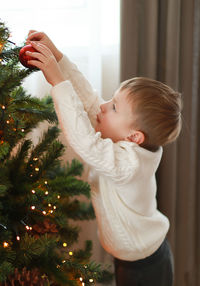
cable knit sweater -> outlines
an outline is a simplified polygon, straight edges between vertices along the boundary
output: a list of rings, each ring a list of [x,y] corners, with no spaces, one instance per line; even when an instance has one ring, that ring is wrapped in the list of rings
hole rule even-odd
[[[52,88],[52,95],[55,107],[61,127],[69,143],[72,147],[91,168],[90,177],[97,182],[98,188],[92,189],[92,200],[95,211],[98,224],[98,230],[100,242],[106,251],[119,259],[132,261],[144,258],[150,255],[158,249],[165,237],[169,227],[169,220],[157,209],[156,196],[156,186],[155,173],[161,160],[162,152],[162,147],[156,152],[149,151],[132,142],[122,141],[115,143],[110,139],[102,139],[100,131],[96,133],[94,128],[96,120],[96,115],[99,111],[99,106],[103,101],[94,91],[88,82],[78,70],[76,66],[67,59],[64,55],[59,64],[59,65],[66,79]]]

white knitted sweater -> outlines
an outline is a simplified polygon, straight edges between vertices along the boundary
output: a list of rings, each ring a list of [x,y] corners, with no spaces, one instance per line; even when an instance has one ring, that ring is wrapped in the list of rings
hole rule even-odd
[[[60,83],[52,88],[52,95],[55,107],[61,127],[69,143],[73,148],[91,168],[90,177],[96,180],[99,188],[92,190],[92,200],[95,211],[98,224],[99,236],[100,241],[105,250],[114,256],[120,259],[132,261],[144,258],[150,255],[158,249],[165,237],[169,227],[169,222],[167,218],[157,210],[156,195],[156,186],[155,173],[159,165],[162,154],[162,147],[156,152],[152,152],[140,147],[135,143],[123,141],[113,143],[111,139],[102,139],[100,132],[95,132],[94,127],[96,120],[96,115],[99,111],[99,107],[103,100],[99,97],[95,93],[88,82],[73,64],[64,56],[59,63],[61,69],[67,80]]]

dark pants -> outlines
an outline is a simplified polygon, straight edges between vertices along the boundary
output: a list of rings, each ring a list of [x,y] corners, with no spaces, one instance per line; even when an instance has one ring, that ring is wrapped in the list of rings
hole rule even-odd
[[[114,260],[115,264],[115,268],[116,286],[172,286],[173,282],[173,258],[169,243],[166,238],[157,251],[147,258],[135,261],[126,261],[120,260],[116,258]]]

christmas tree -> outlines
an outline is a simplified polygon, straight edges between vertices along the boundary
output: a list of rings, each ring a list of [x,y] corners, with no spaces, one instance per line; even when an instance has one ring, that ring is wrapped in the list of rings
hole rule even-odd
[[[46,96],[43,100],[27,95],[21,85],[23,79],[36,70],[23,68],[18,59],[20,47],[16,47],[9,39],[9,31],[0,20],[0,171],[0,285],[55,285],[96,285],[95,282],[108,283],[111,278],[110,272],[99,264],[90,261],[92,249],[91,241],[85,241],[85,249],[73,249],[73,243],[78,241],[79,228],[70,222],[75,220],[94,219],[94,213],[91,203],[82,203],[77,196],[81,194],[88,198],[90,197],[90,186],[79,178],[83,170],[82,164],[75,160],[62,166],[60,158],[64,151],[64,146],[58,139],[59,132],[57,119],[51,98]],[[35,147],[27,136],[42,120],[50,123],[49,127]]]

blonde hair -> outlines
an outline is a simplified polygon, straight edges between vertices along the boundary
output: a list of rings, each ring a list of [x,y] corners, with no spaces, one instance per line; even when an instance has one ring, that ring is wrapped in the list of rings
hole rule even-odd
[[[122,82],[120,86],[120,90],[124,90],[127,89],[128,93],[127,92],[128,99],[131,103],[133,108],[134,120],[133,124],[135,129],[139,130],[143,132],[145,136],[145,141],[140,145],[143,147],[152,151],[155,151],[159,146],[163,146],[176,140],[181,130],[182,122],[181,115],[182,105],[181,94],[175,91],[168,86],[158,81],[143,77],[136,77],[123,82]]]

